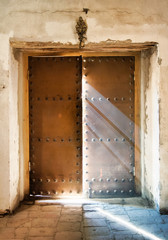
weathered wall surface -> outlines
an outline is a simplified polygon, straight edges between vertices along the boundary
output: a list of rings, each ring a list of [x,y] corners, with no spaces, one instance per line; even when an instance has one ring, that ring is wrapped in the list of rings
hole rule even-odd
[[[167,128],[168,114],[167,107],[166,107],[168,100],[167,101],[168,91],[168,83],[166,77],[168,73],[168,66],[165,65],[161,67],[160,86],[160,173],[161,177],[160,182],[160,197],[161,195],[160,202],[160,207],[163,211],[168,209],[168,171],[166,170],[168,165],[168,132]]]
[[[141,157],[142,175],[142,194],[155,203],[156,207],[159,208],[159,204],[160,200],[159,196],[160,192],[159,187],[160,176],[159,149],[159,102],[158,104],[159,98],[159,77],[160,70],[158,62],[158,49],[155,49],[155,51],[143,51],[141,55],[141,116],[141,139],[142,153]]]
[[[168,207],[168,186],[167,188],[168,176],[167,170],[168,162],[168,113],[166,109],[168,84],[167,85],[168,63],[168,54],[166,50],[168,41],[168,0],[132,0],[128,1],[122,0],[70,0],[4,0],[0,0],[0,85],[0,126],[1,130],[0,139],[1,144],[0,155],[0,161],[1,165],[0,170],[0,210],[12,209],[19,199],[18,197],[19,181],[19,144],[18,139],[19,133],[17,88],[17,71],[11,68],[14,61],[11,56],[9,40],[11,38],[27,41],[52,41],[56,42],[76,44],[78,40],[75,31],[76,20],[79,16],[83,16],[87,21],[88,27],[87,38],[88,42],[97,42],[104,41],[108,39],[124,41],[129,38],[133,42],[138,42],[153,41],[158,42],[158,49],[157,56],[149,60],[149,65],[150,68],[147,89],[144,94],[148,106],[144,105],[144,113],[143,117],[147,128],[143,134],[145,147],[143,152],[144,170],[144,180],[148,190],[144,189],[143,194],[151,198],[163,209]],[[89,8],[88,15],[82,12],[83,8]],[[160,121],[158,115],[159,107],[160,105]],[[157,63],[157,57],[160,57],[159,63]],[[160,154],[158,150],[160,140]],[[150,168],[150,163],[153,163],[152,168]],[[160,139],[159,136],[159,128],[160,130]],[[150,67],[151,63],[153,67]]]

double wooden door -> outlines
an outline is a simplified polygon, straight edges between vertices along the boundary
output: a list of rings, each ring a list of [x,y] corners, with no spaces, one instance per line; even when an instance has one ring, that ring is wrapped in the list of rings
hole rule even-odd
[[[131,196],[135,194],[134,187],[134,75],[135,61],[134,57],[86,57],[79,56],[75,57],[29,57],[29,108],[30,130],[30,163],[31,167],[30,176],[30,195],[74,196],[79,195],[83,192],[89,197],[108,197]]]

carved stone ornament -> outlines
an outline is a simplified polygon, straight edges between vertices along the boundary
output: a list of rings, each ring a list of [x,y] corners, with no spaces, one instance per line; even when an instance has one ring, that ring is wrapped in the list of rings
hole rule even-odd
[[[85,46],[85,40],[87,39],[86,34],[87,30],[87,26],[86,21],[85,22],[81,16],[80,16],[77,22],[76,27],[76,31],[78,35],[79,43],[79,48],[81,48]]]

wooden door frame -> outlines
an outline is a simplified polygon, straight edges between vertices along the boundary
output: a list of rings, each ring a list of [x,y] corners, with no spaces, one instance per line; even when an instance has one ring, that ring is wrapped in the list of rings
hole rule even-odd
[[[20,179],[22,182],[22,198],[29,195],[29,102],[28,79],[28,57],[31,56],[81,56],[85,57],[94,56],[135,56],[135,147],[135,187],[136,191],[140,196],[141,192],[141,149],[140,142],[141,144],[140,133],[141,129],[140,125],[141,121],[140,117],[141,101],[141,94],[140,89],[141,84],[140,80],[141,78],[140,74],[141,70],[141,48],[130,49],[128,48],[114,48],[114,46],[110,48],[105,47],[100,49],[99,48],[87,49],[82,50],[75,48],[55,48],[50,49],[48,48],[38,49],[22,48],[24,47],[17,48],[15,44],[14,45],[15,53],[19,52],[20,56],[20,73],[19,82],[23,82],[19,88],[21,91],[19,102],[22,101],[22,113],[20,118],[21,126],[20,130],[22,134],[22,157],[24,173],[22,173],[22,177]],[[152,49],[153,44],[147,47]]]

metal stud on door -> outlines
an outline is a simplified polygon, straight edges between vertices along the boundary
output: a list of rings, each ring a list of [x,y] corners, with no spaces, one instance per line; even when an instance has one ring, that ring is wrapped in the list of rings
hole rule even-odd
[[[77,195],[81,193],[82,179],[81,181],[82,169],[81,159],[82,151],[82,147],[81,143],[82,139],[81,131],[82,125],[81,104],[81,57],[29,57],[29,88],[30,128],[30,162],[31,166],[30,179],[30,194],[35,195],[47,195],[66,196]]]
[[[132,196],[134,193],[134,75],[135,61],[134,57],[127,57],[87,57],[83,59],[83,90],[85,93],[84,104],[84,114],[83,118],[84,124],[84,144],[83,148],[84,158],[84,180],[85,178],[84,188],[89,197],[121,197]]]

